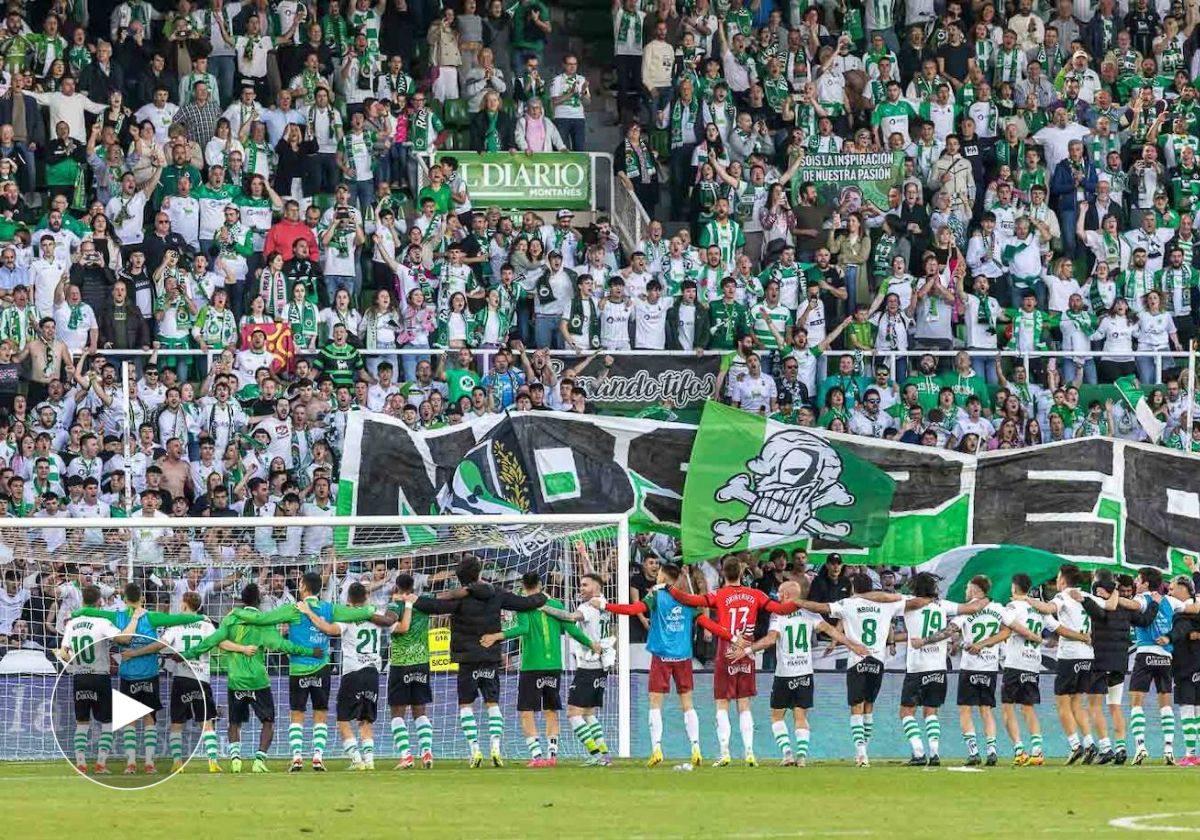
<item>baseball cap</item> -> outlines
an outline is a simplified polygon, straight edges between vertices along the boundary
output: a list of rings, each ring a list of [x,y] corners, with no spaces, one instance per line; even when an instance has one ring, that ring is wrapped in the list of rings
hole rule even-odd
[[[573,218],[575,214],[571,211],[565,208],[557,211],[556,215],[556,219]]]
[[[834,552],[828,555],[826,561],[828,563],[832,563],[843,564],[843,559],[839,553]]]

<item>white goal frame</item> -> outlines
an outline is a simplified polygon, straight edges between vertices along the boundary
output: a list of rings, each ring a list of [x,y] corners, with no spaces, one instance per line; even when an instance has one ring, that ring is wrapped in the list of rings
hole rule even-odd
[[[519,515],[338,516],[324,517],[305,516],[236,518],[184,517],[147,518],[82,518],[66,519],[25,518],[3,519],[0,529],[37,530],[45,528],[69,530],[103,529],[158,530],[174,529],[319,527],[336,528],[387,528],[455,526],[485,527],[546,525],[561,528],[569,526],[592,527],[616,527],[617,533],[616,589],[618,603],[629,603],[629,582],[630,534],[627,516],[622,514],[523,514]],[[617,632],[617,708],[618,732],[617,755],[622,758],[630,758],[632,739],[630,646],[629,616],[615,615]],[[135,565],[133,540],[128,540],[128,562],[131,573]],[[419,546],[398,548],[398,552],[415,554],[430,553]],[[452,545],[445,550],[456,550]]]

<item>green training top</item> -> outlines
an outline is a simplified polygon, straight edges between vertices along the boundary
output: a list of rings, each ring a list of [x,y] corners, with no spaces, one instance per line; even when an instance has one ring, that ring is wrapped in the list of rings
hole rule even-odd
[[[158,628],[191,624],[204,619],[203,615],[191,613],[172,614],[164,612],[147,611],[144,616],[152,627]],[[121,611],[104,610],[92,607],[82,607],[72,612],[72,617],[97,617],[105,619],[117,625],[119,612],[131,612],[128,607]]]
[[[222,663],[226,669],[228,689],[236,691],[253,691],[268,688],[270,684],[264,660],[265,650],[277,651],[292,655],[311,656],[315,649],[295,644],[283,638],[274,627],[253,625],[240,622],[235,612],[258,613],[256,608],[242,608],[227,615],[222,621],[218,630],[184,653],[184,658],[194,660],[226,640],[239,644],[256,646],[258,650],[254,656],[233,652],[225,652],[222,657]]]
[[[409,629],[403,633],[392,632],[389,664],[395,666],[428,665],[430,660],[428,636],[429,626],[429,616],[412,608]],[[388,606],[388,611],[404,616],[405,603],[393,603]]]
[[[516,613],[515,623],[504,629],[504,639],[521,638],[521,656],[520,671],[563,671],[562,636],[564,631],[585,646],[589,646],[593,643],[576,624],[561,621],[540,610]],[[564,610],[562,602],[548,597],[546,605]]]
[[[289,659],[289,675],[304,676],[318,672],[329,664],[327,637],[293,604],[285,604],[265,613],[253,608],[236,608],[232,614],[239,620],[247,624],[258,626],[271,626],[279,624],[297,625],[289,631],[289,638],[303,646],[306,652],[293,659]],[[321,601],[313,595],[306,599],[313,612],[329,623],[340,622],[350,623],[369,620],[376,612],[371,606],[357,607]],[[324,647],[323,653],[318,657],[310,656],[306,651],[317,647]]]

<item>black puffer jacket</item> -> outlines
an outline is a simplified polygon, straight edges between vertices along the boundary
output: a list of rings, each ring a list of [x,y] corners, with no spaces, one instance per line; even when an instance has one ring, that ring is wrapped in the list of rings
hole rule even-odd
[[[480,640],[483,635],[501,631],[501,610],[522,612],[540,608],[548,599],[541,593],[528,596],[520,596],[485,583],[477,582],[466,587],[466,595],[456,599],[421,596],[414,607],[427,615],[451,615],[451,661],[459,663],[501,664],[501,645],[493,645],[487,648],[481,647]]]
[[[1191,634],[1200,632],[1200,618],[1194,615],[1175,612],[1170,637],[1173,646],[1172,655],[1172,669],[1177,682],[1199,682],[1194,675],[1200,674],[1200,639],[1191,639]]]
[[[1111,612],[1088,598],[1082,604],[1092,623],[1091,635],[1094,654],[1092,670],[1125,673],[1128,669],[1131,626],[1145,627],[1152,625],[1157,613],[1158,605],[1152,601],[1145,610],[1137,611],[1119,607]]]
[[[823,565],[814,578],[810,588],[809,599],[815,602],[830,603],[848,597],[852,594],[852,589],[849,576],[844,571],[835,579],[830,576],[827,565]]]

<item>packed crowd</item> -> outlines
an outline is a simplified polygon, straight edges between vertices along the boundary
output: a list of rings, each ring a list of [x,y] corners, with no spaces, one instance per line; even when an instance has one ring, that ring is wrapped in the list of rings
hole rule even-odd
[[[624,0],[613,7],[618,90],[627,127],[616,168],[651,214],[683,221],[671,235],[656,221],[639,248],[672,299],[707,301],[695,346],[738,351],[725,395],[744,408],[856,433],[978,448],[1005,448],[1097,433],[1142,440],[1148,435],[1113,389],[1094,388],[1135,377],[1166,430],[1153,436],[1181,449],[1198,446],[1185,421],[1190,392],[1185,358],[1195,332],[1193,301],[1198,279],[1192,204],[1199,193],[1196,4],[1147,0],[1039,3],[946,2],[790,3],[748,0],[641,3]],[[830,155],[889,151],[903,159],[903,176],[875,201],[856,188],[829,204],[799,173]]]
[[[95,3],[9,8],[0,42],[5,62],[0,112],[0,489],[13,516],[332,512],[346,418],[356,411],[385,412],[420,430],[509,409],[591,410],[573,369],[552,365],[547,351],[704,350],[728,354],[718,396],[785,421],[967,450],[1030,445],[1082,435],[1152,436],[1130,405],[1104,386],[1135,376],[1169,446],[1200,449],[1200,434],[1187,428],[1193,390],[1178,364],[1192,338],[1198,260],[1190,210],[1200,188],[1198,104],[1191,81],[1196,7],[1059,3],[1052,9],[910,2],[830,5],[619,0],[609,9],[476,2],[226,3],[163,10],[143,1]],[[613,168],[651,215],[643,242],[623,242],[606,216],[475,206],[455,153],[593,149],[605,134],[596,107],[612,93],[624,131]],[[822,155],[886,149],[903,154],[905,175],[882,200],[827,206],[797,173]],[[297,351],[291,364],[277,342],[285,326]],[[612,73],[595,45],[612,43]],[[569,28],[588,48],[570,53]],[[598,11],[605,39],[588,35]],[[126,390],[121,361],[133,359]]]

